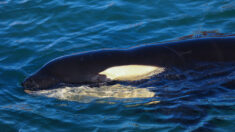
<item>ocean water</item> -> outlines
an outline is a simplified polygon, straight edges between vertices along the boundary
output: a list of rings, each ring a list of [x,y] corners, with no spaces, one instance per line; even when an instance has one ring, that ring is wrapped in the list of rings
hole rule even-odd
[[[227,35],[235,33],[235,2],[230,0],[140,0],[34,0],[0,0],[0,125],[0,132],[17,131],[23,132],[32,131],[102,131],[157,131],[170,132],[193,131],[235,131],[235,63],[198,64],[197,68],[184,71],[172,69],[144,81],[134,83],[120,84],[112,86],[92,89],[86,86],[74,88],[67,87],[52,91],[41,91],[41,93],[31,94],[24,93],[20,83],[44,64],[54,58],[64,55],[105,48],[125,48],[147,43],[153,43],[176,40],[184,38],[195,38],[203,36]]]

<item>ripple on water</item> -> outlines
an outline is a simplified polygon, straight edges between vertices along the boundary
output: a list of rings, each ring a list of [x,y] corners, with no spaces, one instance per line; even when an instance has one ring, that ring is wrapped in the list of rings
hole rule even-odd
[[[97,0],[88,1],[84,0],[77,1],[45,0],[32,1],[28,0],[5,0],[0,2],[0,101],[0,127],[2,131],[118,131],[230,131],[234,130],[235,113],[234,106],[234,64],[202,64],[191,70],[183,70],[171,69],[150,79],[132,83],[122,83],[118,86],[105,87],[92,89],[86,86],[78,88],[68,88],[42,94],[53,98],[25,94],[20,84],[24,78],[34,72],[50,60],[59,56],[78,52],[106,48],[123,48],[145,43],[166,41],[178,38],[197,38],[210,33],[220,36],[220,32],[231,34],[235,32],[234,19],[235,3],[230,0],[218,1],[192,0],[184,1],[158,0],[147,1],[143,0],[117,0],[113,1]],[[83,97],[82,102],[79,94],[79,88],[82,94],[90,95],[94,97]],[[214,29],[218,32],[202,32]],[[131,96],[136,98],[126,98]]]

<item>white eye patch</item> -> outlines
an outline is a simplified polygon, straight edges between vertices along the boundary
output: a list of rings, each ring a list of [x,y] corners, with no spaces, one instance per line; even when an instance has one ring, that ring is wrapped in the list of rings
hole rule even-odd
[[[106,77],[112,80],[123,81],[134,81],[138,80],[147,79],[152,76],[161,73],[165,70],[163,67],[152,66],[146,65],[124,65],[120,66],[117,66],[111,67],[99,73],[101,75],[106,75]]]

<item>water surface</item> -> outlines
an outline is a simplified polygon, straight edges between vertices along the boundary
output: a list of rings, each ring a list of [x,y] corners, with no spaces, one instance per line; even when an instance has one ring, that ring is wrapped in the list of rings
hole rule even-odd
[[[123,89],[127,88],[132,93],[134,88],[143,90],[155,95],[148,97],[124,98],[113,97],[97,98],[86,97],[85,102],[79,100],[74,92],[65,98],[31,95],[24,93],[23,88],[19,85],[25,78],[34,72],[44,64],[53,58],[79,52],[104,48],[125,48],[142,44],[176,40],[180,38],[195,37],[200,37],[204,31],[215,33],[234,34],[235,28],[235,2],[228,0],[182,0],[178,1],[174,0],[112,0],[108,1],[102,0],[69,0],[65,1],[61,0],[2,0],[0,4],[0,98],[0,125],[1,131],[119,131],[170,131],[174,132],[181,131],[233,131],[235,128],[235,82],[234,64],[230,63],[222,64],[198,64],[198,68],[185,71],[181,71],[176,69],[169,70],[150,79],[130,84],[121,84],[125,86],[118,88]],[[68,95],[69,91],[58,95]]]

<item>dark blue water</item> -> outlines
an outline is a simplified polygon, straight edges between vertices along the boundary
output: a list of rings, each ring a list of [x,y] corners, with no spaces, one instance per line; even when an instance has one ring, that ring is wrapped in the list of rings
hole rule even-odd
[[[79,52],[104,48],[124,48],[141,44],[174,40],[184,36],[191,35],[198,38],[204,31],[216,33],[235,34],[235,2],[231,0],[182,0],[178,1],[174,0],[112,0],[108,1],[102,0],[69,0],[65,1],[61,0],[0,0],[0,7],[0,126],[0,132],[17,131],[23,132],[28,131],[169,131],[173,132],[184,131],[231,131],[235,130],[235,64],[230,63],[222,64],[198,64],[197,68],[185,71],[174,69],[164,72],[164,73],[145,81],[128,85],[135,88],[142,89],[148,89],[155,94],[154,97],[142,98],[143,97],[131,98],[96,98],[85,102],[77,99],[67,97],[66,100],[60,98],[44,96],[40,96],[25,94],[20,84],[24,79],[43,65],[50,60],[56,57]]]

